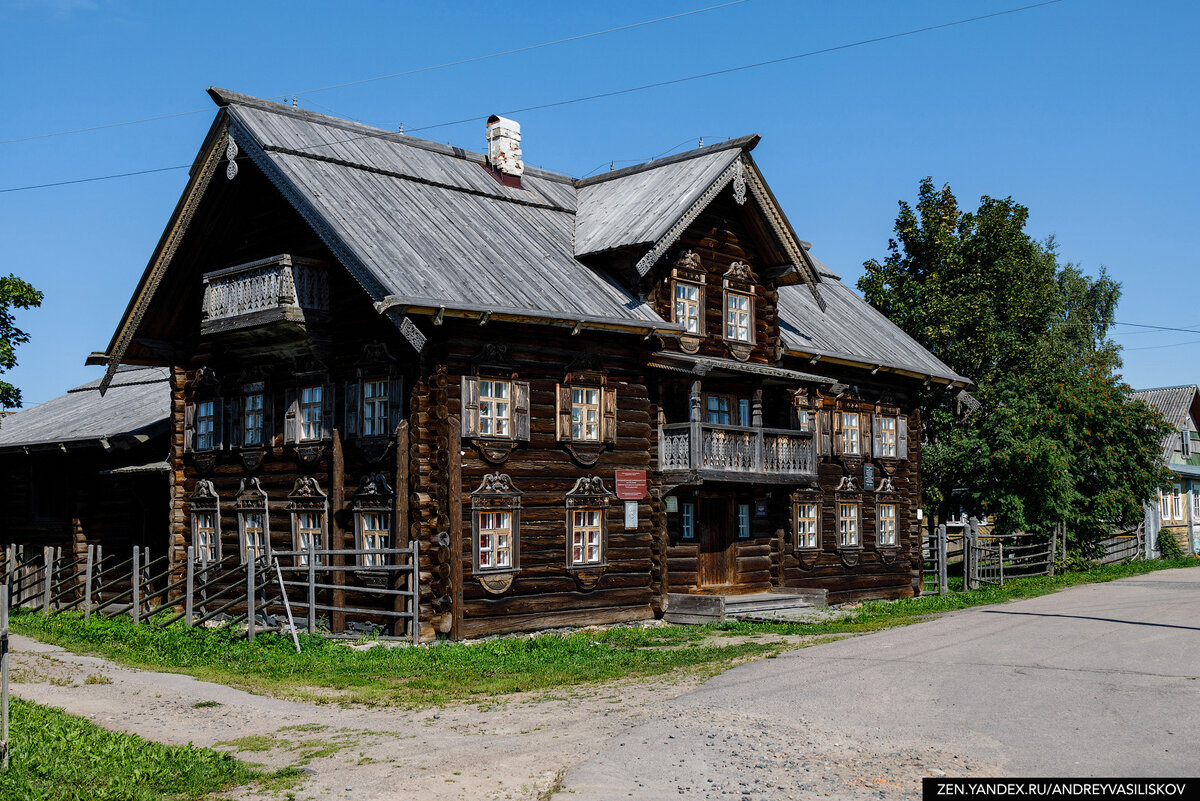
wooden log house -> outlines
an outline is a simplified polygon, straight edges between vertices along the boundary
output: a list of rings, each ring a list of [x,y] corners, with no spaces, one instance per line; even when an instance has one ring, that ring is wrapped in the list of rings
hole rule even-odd
[[[1164,465],[1171,471],[1173,480],[1168,491],[1159,491],[1157,504],[1146,505],[1146,529],[1149,533],[1146,543],[1146,557],[1158,556],[1157,533],[1162,530],[1175,539],[1182,552],[1189,555],[1200,555],[1200,389],[1195,385],[1183,385],[1132,391],[1131,399],[1143,402],[1159,411],[1172,428],[1163,438],[1161,445]]]
[[[187,546],[254,556],[319,543],[364,549],[420,543],[420,632],[426,640],[652,618],[678,595],[820,590],[832,601],[912,595],[919,586],[920,419],[913,400],[921,386],[960,388],[969,384],[870,307],[814,257],[794,232],[750,154],[759,137],[744,137],[582,180],[522,165],[518,124],[495,116],[487,123],[487,156],[222,90],[209,90],[219,109],[178,205],[109,346],[92,363],[154,365],[170,369],[172,396],[171,542],[179,559]]]

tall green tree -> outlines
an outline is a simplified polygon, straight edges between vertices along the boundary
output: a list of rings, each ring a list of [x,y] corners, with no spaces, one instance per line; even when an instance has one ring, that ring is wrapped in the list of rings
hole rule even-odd
[[[1159,445],[1165,429],[1161,416],[1147,406],[1125,402],[1129,388],[1119,380],[1120,352],[1109,336],[1121,288],[1103,270],[1093,279],[1071,264],[1060,264],[1054,239],[1038,243],[1025,230],[1029,210],[1010,199],[982,198],[977,212],[962,212],[948,185],[938,189],[928,177],[921,183],[915,208],[902,200],[886,259],[868,261],[859,286],[868,300],[943,361],[975,382],[979,408],[966,415],[957,399],[940,390],[928,390],[922,401],[927,442],[924,457],[925,502],[932,526],[961,500],[950,492],[963,491],[970,511],[994,514],[1001,530],[1045,531],[1064,520],[1075,546],[1085,550],[1115,527],[1133,525],[1141,516],[1143,504],[1165,480]]]
[[[19,345],[28,342],[29,335],[15,325],[13,309],[27,309],[40,306],[44,295],[28,283],[12,274],[6,277],[0,277],[0,374],[17,366],[16,350]],[[8,382],[0,379],[0,408],[12,408],[21,406],[21,394],[19,389]]]

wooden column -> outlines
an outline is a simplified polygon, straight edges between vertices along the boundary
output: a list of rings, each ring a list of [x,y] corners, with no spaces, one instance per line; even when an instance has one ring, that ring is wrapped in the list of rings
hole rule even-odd
[[[345,472],[340,430],[334,427],[332,434],[331,499],[332,537],[331,550],[339,551],[346,548],[345,507]],[[333,584],[340,588],[333,590],[332,607],[345,607],[345,592],[344,587],[346,578],[344,570],[332,570]],[[331,630],[335,633],[342,633],[345,629],[345,612],[335,610],[331,615]],[[332,566],[340,568],[345,566],[345,555],[338,554],[331,558]]]
[[[694,470],[700,469],[702,462],[702,439],[701,424],[702,418],[701,385],[700,378],[692,381],[689,396],[689,402],[690,410],[689,414],[690,424],[689,447],[689,467]]]
[[[462,492],[461,421],[457,416],[451,416],[448,421],[449,430],[447,442],[449,460],[448,465],[449,478],[448,495],[450,536],[452,619],[450,638],[456,641],[462,638],[461,632],[463,613],[463,557]]]
[[[394,548],[407,548],[411,540],[409,526],[409,455],[410,439],[409,424],[406,419],[400,423],[395,433],[396,456],[394,525],[395,537]],[[405,596],[395,596],[393,610],[397,612],[405,611],[406,603],[419,604],[419,598],[415,597],[406,601]],[[393,623],[393,636],[402,636],[405,632],[406,620],[398,616]],[[408,590],[415,590],[415,582],[408,581]]]

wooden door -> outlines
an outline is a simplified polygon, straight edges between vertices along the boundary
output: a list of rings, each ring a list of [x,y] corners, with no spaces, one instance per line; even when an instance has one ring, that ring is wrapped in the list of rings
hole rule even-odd
[[[699,582],[700,586],[723,585],[732,583],[734,563],[731,500],[727,498],[703,498],[699,499],[698,519],[700,547],[699,570]]]

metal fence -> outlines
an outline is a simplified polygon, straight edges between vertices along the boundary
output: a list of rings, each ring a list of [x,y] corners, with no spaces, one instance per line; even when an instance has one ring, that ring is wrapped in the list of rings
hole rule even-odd
[[[227,624],[246,623],[248,639],[253,640],[259,624],[296,631],[292,608],[304,609],[307,632],[319,633],[318,617],[321,612],[342,620],[347,615],[402,623],[413,643],[419,642],[419,544],[397,549],[275,551],[260,559],[242,562],[240,553],[212,562],[197,558],[190,546],[182,563],[172,562],[166,554],[153,559],[148,548],[132,547],[127,558],[120,558],[96,545],[87,545],[86,555],[63,554],[61,548],[27,549],[13,544],[4,549],[1,584],[8,594],[4,609],[33,608],[48,613],[80,609],[86,619],[95,614],[112,618],[127,615],[136,623],[149,622],[162,626],[182,621],[190,627],[216,621]],[[387,602],[386,608],[369,605],[369,600]],[[273,620],[286,615],[287,625]]]

